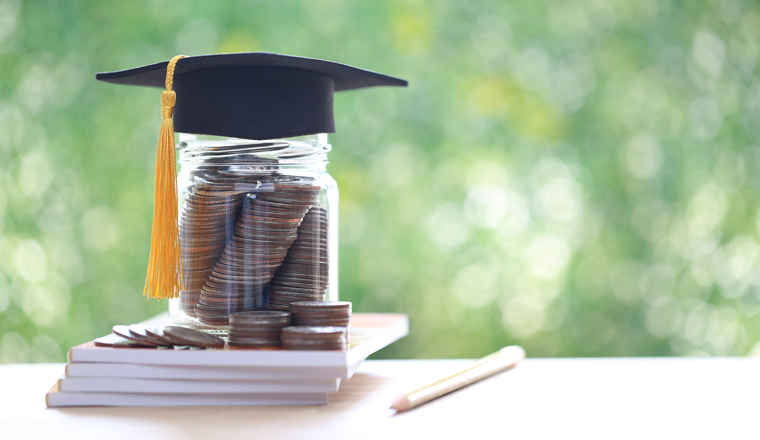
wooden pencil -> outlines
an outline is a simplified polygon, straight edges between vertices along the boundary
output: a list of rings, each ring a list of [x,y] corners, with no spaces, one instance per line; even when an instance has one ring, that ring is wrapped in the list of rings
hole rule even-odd
[[[449,376],[442,378],[415,390],[398,396],[393,400],[391,408],[399,412],[408,410],[434,399],[466,386],[512,367],[525,357],[525,351],[520,346],[508,346],[475,362],[470,366]]]

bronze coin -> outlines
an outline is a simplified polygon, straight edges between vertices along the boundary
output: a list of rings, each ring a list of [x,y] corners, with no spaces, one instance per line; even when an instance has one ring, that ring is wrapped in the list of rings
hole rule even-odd
[[[291,225],[296,227],[301,224],[301,218],[288,218],[272,216],[255,212],[242,212],[239,218],[256,222],[260,222],[278,224],[286,224]]]
[[[186,255],[195,257],[195,256],[212,254],[221,253],[224,248],[224,244],[218,244],[203,246],[203,243],[199,243],[194,246],[191,244],[186,245],[188,246],[183,246],[182,251],[183,256]]]
[[[218,190],[208,191],[210,190],[196,188],[192,193],[188,193],[196,197],[223,198],[242,198],[246,196],[248,192],[244,190]]]
[[[301,217],[305,214],[308,208],[304,208],[299,206],[295,206],[289,203],[276,202],[265,200],[261,198],[257,198],[256,200],[250,203],[250,205],[254,205],[258,207],[269,209],[276,209],[284,211],[298,212],[298,211],[302,212]]]
[[[247,211],[248,214],[252,216],[257,216],[266,217],[271,219],[275,219],[296,220],[300,222],[303,217],[299,212],[288,211],[272,210],[268,210],[256,208]]]

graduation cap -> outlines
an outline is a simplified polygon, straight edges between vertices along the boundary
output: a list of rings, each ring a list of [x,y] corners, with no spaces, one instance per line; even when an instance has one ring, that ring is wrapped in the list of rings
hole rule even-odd
[[[180,55],[167,61],[131,69],[96,74],[97,80],[118,84],[167,88],[162,93],[162,119],[156,163],[154,210],[151,250],[144,294],[150,298],[175,298],[183,288],[177,213],[176,163],[174,147],[174,128],[181,132],[259,140],[275,139],[314,134],[335,132],[333,112],[333,92],[379,86],[407,86],[406,80],[330,61],[262,52],[247,53],[219,54],[188,57]]]
[[[270,53],[235,53],[187,57],[176,63],[173,87],[178,97],[174,111],[174,127],[178,132],[263,140],[335,132],[333,113],[333,92],[379,86],[407,86],[405,80],[329,61]],[[98,80],[118,84],[158,87],[165,87],[169,61],[131,69],[96,74]]]

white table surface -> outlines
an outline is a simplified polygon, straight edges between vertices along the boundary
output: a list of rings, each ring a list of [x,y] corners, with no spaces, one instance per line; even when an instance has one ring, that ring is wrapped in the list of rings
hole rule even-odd
[[[675,439],[760,439],[760,358],[599,358],[595,359],[526,359],[516,368],[473,385],[408,412],[397,414],[388,407],[394,395],[440,375],[444,375],[470,363],[466,360],[366,361],[352,379],[342,383],[340,392],[332,395],[328,406],[193,408],[85,408],[47,409],[44,394],[63,372],[63,364],[0,366],[0,439],[177,439],[402,439],[496,438]]]

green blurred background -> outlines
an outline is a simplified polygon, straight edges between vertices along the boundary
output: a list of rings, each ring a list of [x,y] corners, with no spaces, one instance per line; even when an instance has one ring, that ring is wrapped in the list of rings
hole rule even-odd
[[[123,69],[166,60],[177,54],[266,51],[328,59],[409,79],[409,89],[378,88],[335,95],[336,124],[329,169],[340,185],[340,292],[359,311],[409,313],[412,333],[377,356],[411,358],[478,357],[506,344],[521,343],[532,356],[760,355],[760,194],[760,80],[760,2],[598,1],[570,2],[502,1],[192,1],[0,1],[0,362],[62,362],[68,347],[108,333],[112,325],[137,322],[166,310],[167,305],[142,298],[152,219],[153,171],[160,115],[159,91],[96,83],[94,72]]]

